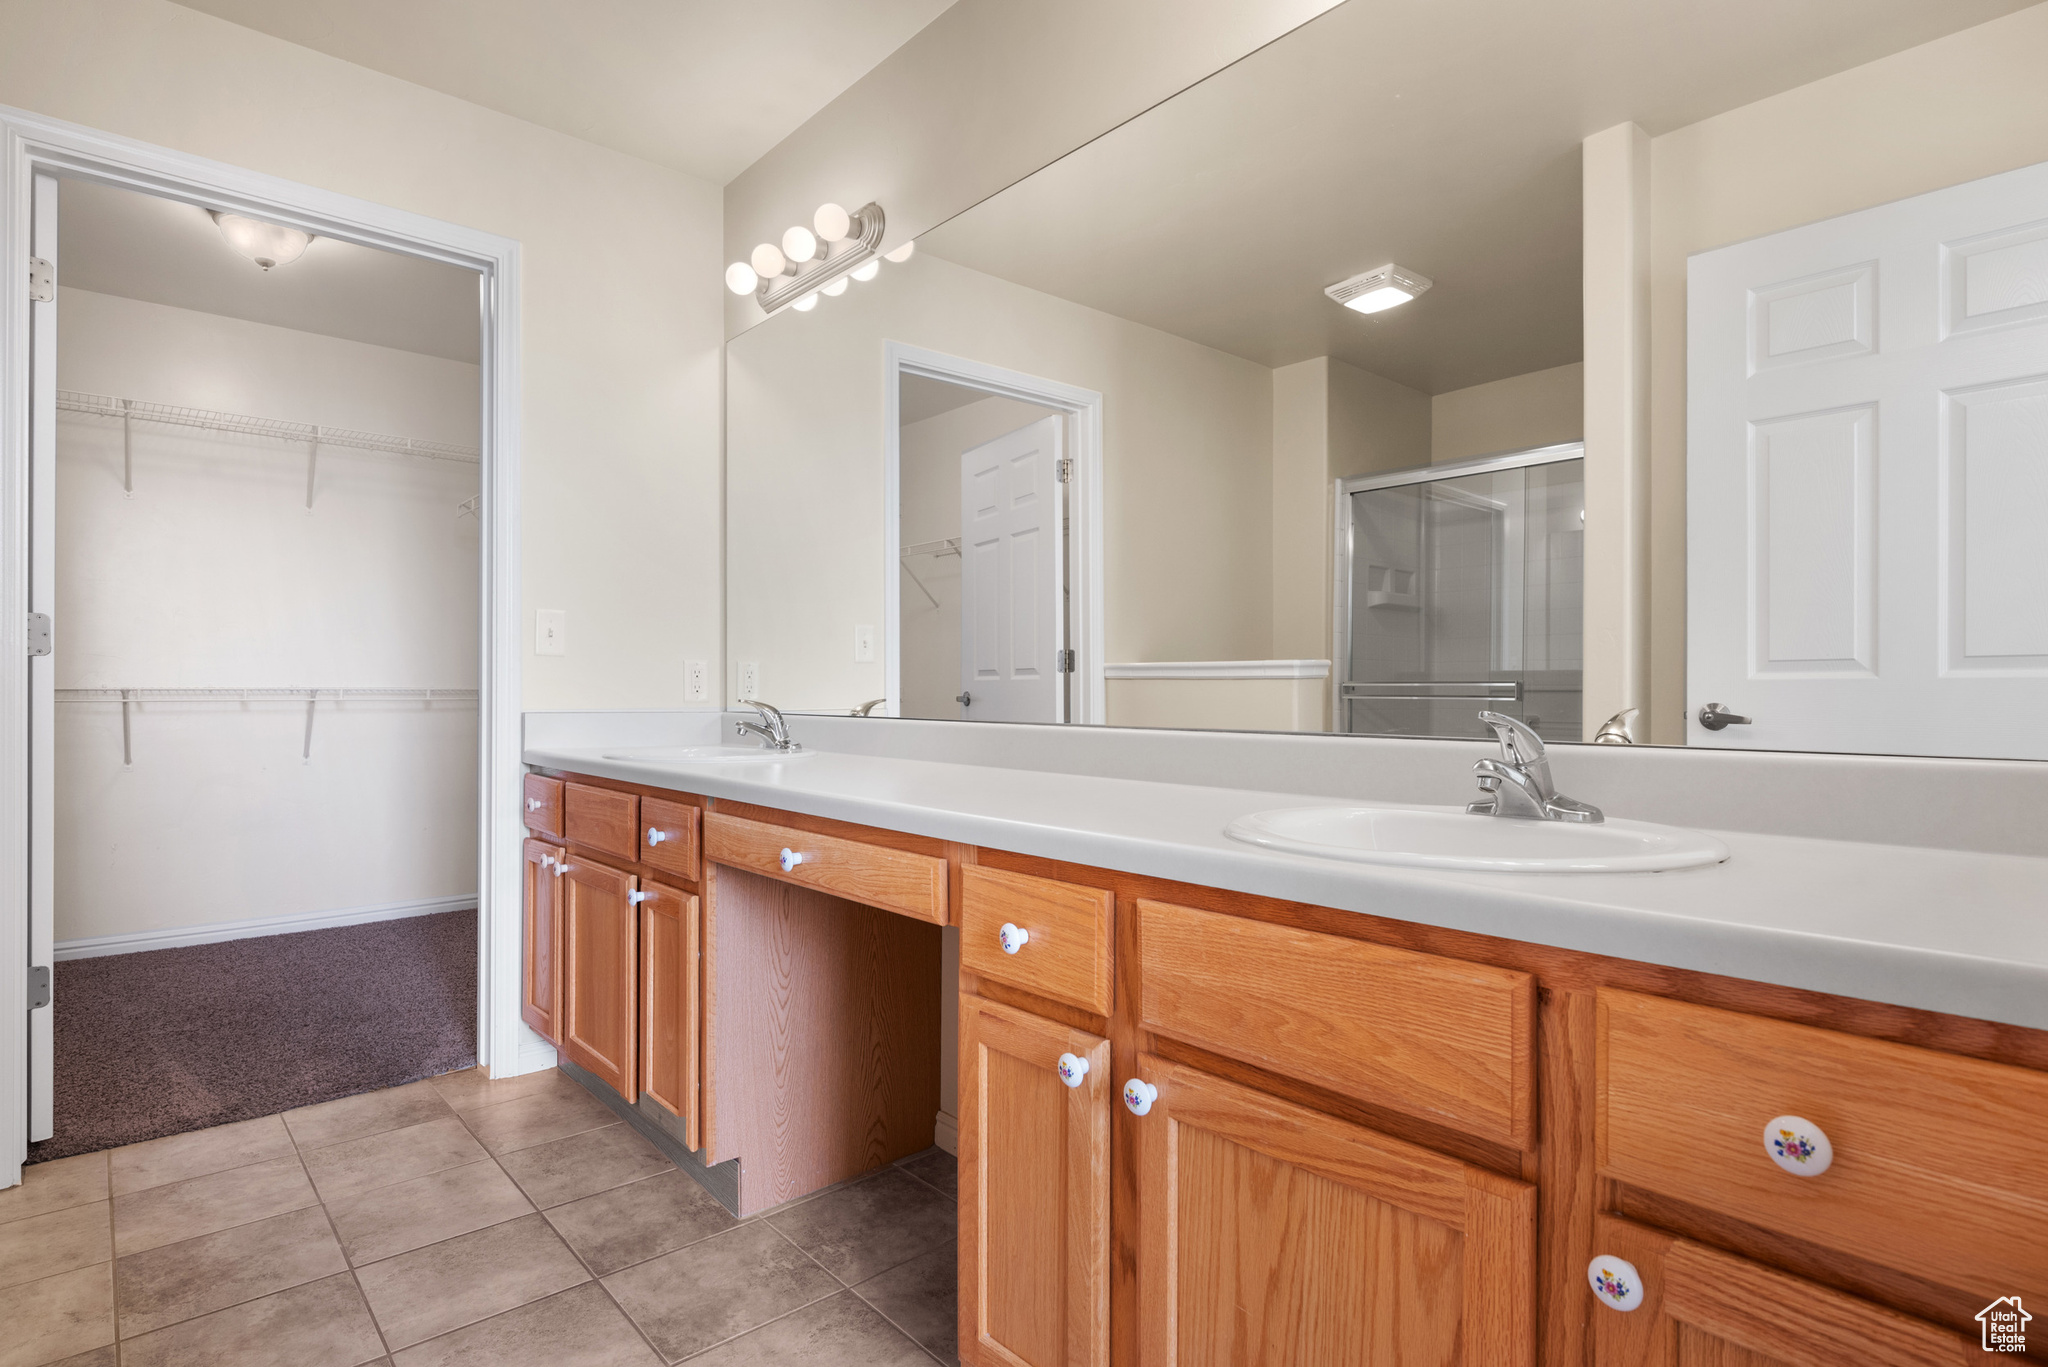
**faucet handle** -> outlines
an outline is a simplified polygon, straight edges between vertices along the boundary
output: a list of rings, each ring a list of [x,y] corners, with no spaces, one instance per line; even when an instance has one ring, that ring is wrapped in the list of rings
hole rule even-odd
[[[1493,731],[1501,747],[1503,763],[1533,771],[1538,764],[1547,766],[1545,746],[1540,736],[1532,728],[1515,718],[1493,711],[1481,711],[1478,715],[1480,721]]]

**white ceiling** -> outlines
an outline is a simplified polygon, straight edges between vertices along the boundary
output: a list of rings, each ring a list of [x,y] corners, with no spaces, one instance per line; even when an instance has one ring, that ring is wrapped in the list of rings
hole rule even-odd
[[[60,184],[58,279],[65,286],[343,338],[476,364],[479,356],[480,314],[479,277],[473,271],[331,239],[316,238],[299,259],[267,273],[228,246],[207,214],[196,206],[68,178]]]
[[[788,135],[950,6],[951,0],[500,0],[180,0],[186,7],[586,140],[723,184]]]
[[[1328,354],[1432,394],[1580,359],[1580,139],[1632,118],[1654,135],[2033,4],[2030,0],[1525,0],[1351,0],[926,235],[920,245],[935,255],[1273,366]],[[1323,287],[1390,261],[1433,277],[1436,287],[1417,301],[1376,316],[1356,315],[1323,297]]]

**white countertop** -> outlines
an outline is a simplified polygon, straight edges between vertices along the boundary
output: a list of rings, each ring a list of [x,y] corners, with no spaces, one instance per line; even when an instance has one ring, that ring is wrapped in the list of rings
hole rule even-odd
[[[817,751],[784,764],[668,765],[604,759],[603,749],[536,746],[523,753],[528,765],[617,779],[1031,855],[1524,941],[2048,1030],[2048,858],[1721,831],[1732,858],[1718,866],[1670,873],[1592,874],[1491,874],[1430,871],[1352,863],[1261,849],[1225,837],[1223,827],[1238,816],[1279,807],[1330,805],[1328,797]]]

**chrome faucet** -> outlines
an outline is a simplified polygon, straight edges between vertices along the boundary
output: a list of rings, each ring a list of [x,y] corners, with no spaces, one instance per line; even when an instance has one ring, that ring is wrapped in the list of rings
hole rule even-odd
[[[751,734],[761,738],[761,749],[789,753],[801,751],[803,747],[791,739],[784,716],[776,707],[756,700],[741,700],[760,714],[763,723],[736,721],[736,734],[743,735]]]
[[[1555,790],[1543,741],[1534,730],[1518,720],[1496,712],[1481,711],[1478,718],[1494,732],[1503,752],[1500,759],[1482,758],[1473,765],[1480,787],[1491,796],[1468,804],[1468,813],[1515,819],[1600,823],[1605,817],[1599,808],[1559,795]]]

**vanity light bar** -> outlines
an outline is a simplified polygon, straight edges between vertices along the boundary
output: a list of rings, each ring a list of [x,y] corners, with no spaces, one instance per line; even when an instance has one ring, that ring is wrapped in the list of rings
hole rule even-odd
[[[724,273],[727,286],[736,294],[753,294],[763,311],[772,313],[789,306],[804,312],[816,307],[820,293],[838,296],[846,290],[849,280],[871,280],[879,264],[877,253],[887,226],[882,207],[872,202],[850,213],[834,203],[819,207],[811,227],[795,226],[785,232],[780,243],[759,243],[747,261],[733,262]],[[907,242],[887,254],[889,261],[907,261],[915,243]]]

